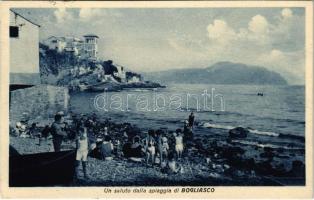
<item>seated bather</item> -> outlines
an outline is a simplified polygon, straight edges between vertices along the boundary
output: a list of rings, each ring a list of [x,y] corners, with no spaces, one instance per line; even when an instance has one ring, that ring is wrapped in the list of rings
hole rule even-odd
[[[103,160],[111,160],[113,159],[112,154],[113,149],[113,145],[111,141],[111,137],[107,135],[107,137],[106,135],[103,144],[102,142],[101,149],[101,155]]]
[[[135,136],[133,139],[132,143],[130,142],[125,143],[122,150],[125,157],[128,158],[133,161],[137,162],[141,162],[142,158],[142,145],[140,144],[140,140],[139,136]]]

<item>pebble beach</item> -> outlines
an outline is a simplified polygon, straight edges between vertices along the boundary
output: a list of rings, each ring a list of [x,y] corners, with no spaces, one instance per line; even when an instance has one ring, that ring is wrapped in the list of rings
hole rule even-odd
[[[67,186],[173,186],[177,185],[188,186],[200,186],[237,185],[241,186],[246,185],[283,185],[288,184],[299,185],[304,183],[304,172],[305,168],[303,162],[298,160],[292,152],[266,147],[261,147],[239,144],[235,141],[228,139],[228,133],[223,134],[221,129],[208,128],[205,130],[211,132],[211,138],[206,135],[195,135],[193,141],[190,141],[185,150],[183,155],[183,159],[178,162],[182,169],[177,173],[167,173],[161,170],[158,164],[151,166],[147,166],[145,161],[138,163],[133,162],[122,156],[114,156],[113,160],[101,160],[91,157],[88,158],[88,179],[83,178],[82,167],[77,181]],[[42,139],[39,146],[39,138],[23,138],[14,136],[10,136],[10,145],[16,149],[21,154],[28,154],[48,152],[53,152],[52,138]],[[75,142],[70,140],[63,141],[62,150],[75,150]],[[119,138],[121,133],[116,132],[111,136],[114,138]],[[113,127],[118,127],[122,124],[113,123]]]

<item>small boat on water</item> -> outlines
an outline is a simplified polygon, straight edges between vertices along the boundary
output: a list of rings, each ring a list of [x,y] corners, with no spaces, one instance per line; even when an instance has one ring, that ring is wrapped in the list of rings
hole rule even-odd
[[[75,158],[76,154],[74,150],[69,151],[53,152],[42,153],[23,155],[18,155],[16,151],[14,154],[9,156],[9,187],[22,187],[45,186],[59,186],[68,185],[72,183],[75,171]]]

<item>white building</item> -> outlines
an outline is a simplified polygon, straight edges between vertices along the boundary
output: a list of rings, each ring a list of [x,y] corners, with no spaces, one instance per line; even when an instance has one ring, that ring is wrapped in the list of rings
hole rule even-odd
[[[141,78],[137,76],[131,76],[133,77],[129,78],[127,82],[130,83],[136,83],[141,82]]]
[[[39,25],[20,14],[14,10],[10,10],[9,36],[10,44],[10,61],[9,65],[10,71],[10,91],[9,95],[10,123],[14,124],[19,121],[24,120],[29,117],[36,121],[38,120],[47,119],[58,110],[67,111],[69,100],[68,89],[64,87],[59,87],[47,85],[40,85],[39,52]]]
[[[65,52],[67,52],[72,53],[72,54],[77,56],[81,56],[83,45],[83,41],[81,39],[73,37],[66,37],[65,39],[66,43],[65,50],[64,48]]]
[[[19,14],[13,10],[10,10],[10,28],[9,32],[10,38],[10,86],[13,87],[32,86],[40,83],[39,66],[39,25],[33,22]]]
[[[120,78],[121,80],[121,82],[125,82],[126,80],[126,73],[123,66],[117,65],[115,65],[118,71],[119,72],[114,72],[114,74],[115,76]]]
[[[97,60],[98,58],[98,46],[97,42],[99,37],[98,36],[93,34],[88,34],[90,35],[84,35],[85,41],[84,46],[84,50],[83,57],[89,59],[93,60]]]
[[[74,44],[76,47],[77,53],[78,51],[77,56],[82,57],[82,56],[84,52],[84,41],[78,38],[77,37],[74,43]]]
[[[98,59],[98,43],[97,45],[98,36],[91,34],[89,35],[85,35],[83,40],[79,38],[73,37],[62,37],[52,36],[43,41],[43,43],[51,49],[57,50],[59,52],[66,52],[85,59],[96,60]]]
[[[48,46],[49,49],[55,50],[59,52],[63,52],[65,49],[67,45],[65,37],[60,37],[52,36],[43,41],[43,44],[47,46]]]

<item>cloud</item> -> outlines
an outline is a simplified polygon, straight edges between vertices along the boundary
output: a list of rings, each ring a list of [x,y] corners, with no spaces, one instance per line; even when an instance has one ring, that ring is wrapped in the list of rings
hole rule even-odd
[[[211,57],[211,59],[217,61],[226,60],[251,64],[265,66],[284,75],[290,83],[296,83],[304,81],[304,36],[304,28],[301,24],[305,19],[299,16],[294,16],[292,10],[288,8],[284,8],[270,23],[267,18],[260,14],[253,16],[248,22],[246,27],[233,28],[223,19],[215,19],[212,23],[207,26],[207,32],[210,45],[208,48],[208,53]]]
[[[283,57],[283,52],[277,49],[273,49],[270,54],[270,57],[273,59],[282,59]]]
[[[96,19],[97,19],[97,17],[99,22],[99,18],[107,17],[121,17],[122,15],[122,13],[116,10],[110,9],[106,9],[90,8],[81,8],[79,12],[79,18],[82,20],[86,21]]]
[[[216,19],[213,23],[207,26],[208,38],[214,43],[219,43],[219,45],[225,45],[232,46],[231,42],[247,42],[263,45],[268,42],[269,38],[269,24],[265,17],[261,15],[257,15],[252,17],[248,24],[247,28],[240,28],[237,30],[232,28],[228,25],[226,21],[220,19]]]
[[[87,22],[90,21],[94,23],[96,23],[100,21],[105,17],[121,17],[122,13],[116,10],[112,9],[108,9],[88,8],[82,8],[77,11],[70,9],[62,8],[58,8],[53,13],[58,23],[63,23],[67,21],[74,20]]]
[[[254,16],[248,24],[248,29],[252,32],[256,34],[267,34],[269,30],[268,26],[268,22],[264,16],[260,15],[255,15],[257,16]]]
[[[58,23],[63,23],[69,20],[72,20],[73,18],[72,14],[65,9],[67,8],[59,8],[54,11],[54,15]]]
[[[290,18],[294,15],[293,14],[292,10],[288,8],[284,8],[281,12],[281,14],[284,19],[289,18]]]
[[[269,43],[270,37],[269,35],[270,31],[270,26],[267,20],[264,16],[260,15],[255,15],[257,16],[252,17],[248,24],[247,30],[245,30],[247,33],[247,38],[243,38],[246,39],[259,45],[266,45]]]
[[[218,41],[220,43],[225,44],[229,42],[231,40],[235,39],[236,35],[235,31],[231,28],[228,25],[224,20],[220,20],[216,19],[218,20],[214,20],[213,24],[209,24],[207,27],[208,35],[208,37],[212,40]]]
[[[105,13],[100,9],[87,8],[84,8],[80,9],[79,15],[80,19],[87,21],[95,17],[100,17]]]

